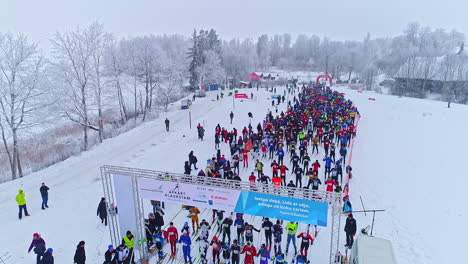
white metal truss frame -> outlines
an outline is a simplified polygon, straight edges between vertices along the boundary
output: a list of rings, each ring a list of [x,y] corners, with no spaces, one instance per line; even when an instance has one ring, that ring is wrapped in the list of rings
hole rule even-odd
[[[109,204],[116,204],[112,174],[125,175],[132,177],[132,189],[135,203],[135,214],[137,221],[137,226],[138,230],[135,230],[136,237],[144,237],[144,211],[143,200],[140,196],[138,183],[140,178],[148,178],[161,181],[175,181],[186,184],[190,184],[200,186],[210,186],[228,189],[234,189],[244,191],[261,193],[314,201],[319,202],[327,202],[331,208],[332,219],[331,223],[332,229],[330,247],[330,264],[334,263],[334,257],[338,251],[339,247],[339,238],[341,210],[341,200],[339,194],[322,191],[276,185],[273,189],[271,184],[257,183],[253,184],[249,182],[190,175],[142,169],[105,165],[101,167],[101,175],[103,186],[104,194]],[[119,245],[123,234],[120,234],[118,216],[110,214],[108,221],[111,241],[114,245]],[[148,254],[146,246],[142,245],[141,258],[147,258]]]

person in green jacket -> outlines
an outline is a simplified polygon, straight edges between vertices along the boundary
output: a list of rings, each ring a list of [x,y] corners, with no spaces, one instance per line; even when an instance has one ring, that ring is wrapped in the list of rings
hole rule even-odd
[[[20,221],[22,218],[22,212],[24,209],[25,216],[30,216],[28,213],[26,205],[26,202],[25,195],[22,189],[19,189],[16,198],[16,202],[18,203],[19,209],[19,216],[18,214]]]
[[[287,237],[286,254],[288,254],[289,245],[292,239],[292,243],[294,247],[295,252],[294,255],[297,255],[296,239],[296,235],[298,226],[298,223],[293,222],[289,222],[286,227],[286,229],[288,233]]]

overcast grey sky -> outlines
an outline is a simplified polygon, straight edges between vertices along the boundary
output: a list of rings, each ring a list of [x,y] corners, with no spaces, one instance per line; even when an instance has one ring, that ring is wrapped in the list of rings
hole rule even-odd
[[[455,29],[464,33],[468,32],[468,0],[330,0],[326,1],[306,0],[232,0],[228,1],[222,0],[126,0],[0,0],[0,32],[12,31],[26,33],[33,41],[40,41],[42,45],[48,45],[48,41],[56,30],[72,29],[79,25],[84,25],[96,20],[103,22],[107,30],[120,37],[152,33],[177,33],[188,35],[196,28],[215,28],[222,38],[243,37],[256,37],[263,33],[290,33],[294,36],[303,33],[330,37],[334,39],[362,39],[368,31],[374,37],[392,36],[401,33],[409,22],[415,21],[434,28]]]

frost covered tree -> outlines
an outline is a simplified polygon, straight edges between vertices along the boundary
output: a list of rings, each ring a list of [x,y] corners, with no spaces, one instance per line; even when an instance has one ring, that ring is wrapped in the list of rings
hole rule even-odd
[[[22,34],[14,35],[10,33],[8,34],[0,34],[0,127],[3,144],[10,164],[11,175],[12,179],[23,176],[23,172],[20,158],[19,137],[21,133],[39,122],[35,117],[36,112],[48,105],[48,101],[44,97],[48,90],[41,84],[41,80],[44,76],[43,68],[44,60],[36,44],[30,43],[26,37]]]
[[[199,66],[196,70],[201,79],[202,84],[208,84],[219,83],[225,78],[226,74],[221,64],[221,59],[217,53],[213,50],[209,50],[204,53],[205,61],[201,66]]]
[[[65,114],[70,120],[80,125],[83,130],[83,149],[88,150],[88,130],[91,129],[99,132],[99,128],[91,123],[89,115],[90,102],[92,99],[92,85],[94,70],[93,56],[94,50],[93,40],[94,34],[91,27],[86,27],[62,33],[57,32],[52,40],[53,54],[55,59],[54,64],[56,68],[57,78],[64,83],[67,88],[65,95],[70,101],[63,105]]]

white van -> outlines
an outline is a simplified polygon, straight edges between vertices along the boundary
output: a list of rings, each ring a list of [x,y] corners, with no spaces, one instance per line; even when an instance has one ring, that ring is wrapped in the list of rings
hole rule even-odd
[[[349,263],[352,264],[397,264],[396,258],[393,249],[391,241],[386,239],[369,236],[361,233],[353,244]]]

